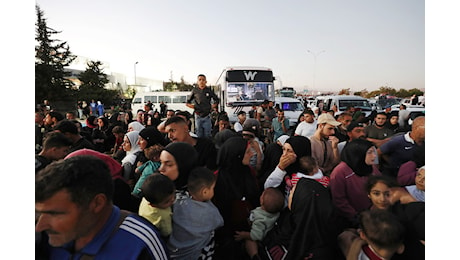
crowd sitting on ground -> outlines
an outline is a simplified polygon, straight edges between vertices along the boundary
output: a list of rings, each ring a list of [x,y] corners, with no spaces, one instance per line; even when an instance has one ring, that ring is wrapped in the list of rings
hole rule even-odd
[[[284,112],[265,103],[248,115],[240,111],[238,123],[230,124],[227,113],[218,111],[197,115],[209,118],[212,127],[194,131],[196,116],[184,111],[165,110],[156,116],[149,106],[143,111],[115,113],[109,116],[87,116],[85,125],[52,109],[36,110],[36,259],[79,259],[84,256],[114,259],[377,259],[424,259],[425,175],[425,116],[420,116],[400,125],[397,113],[377,113],[365,118],[352,109],[340,115],[306,109],[297,126],[289,131],[284,123]],[[265,110],[275,110],[266,115]]]

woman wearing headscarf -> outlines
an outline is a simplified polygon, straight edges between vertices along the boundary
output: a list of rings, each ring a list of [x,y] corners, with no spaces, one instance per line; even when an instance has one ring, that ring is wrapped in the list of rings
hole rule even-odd
[[[108,155],[99,152],[94,150],[85,148],[73,152],[67,155],[64,159],[67,159],[76,156],[84,155],[88,155],[97,157],[105,162],[109,168],[112,178],[114,185],[114,190],[113,203],[121,209],[127,210],[133,212],[137,212],[139,206],[140,200],[131,195],[131,190],[129,186],[122,176],[123,169],[120,163]]]
[[[220,148],[217,157],[217,162],[218,168],[217,175],[217,179],[214,191],[215,192],[213,201],[224,219],[224,226],[216,231],[216,244],[221,246],[216,247],[215,257],[218,259],[240,259],[245,252],[241,250],[241,241],[234,241],[233,236],[236,231],[249,230],[249,226],[247,221],[250,211],[259,205],[259,198],[261,193],[256,181],[255,177],[252,173],[249,165],[251,156],[253,155],[250,142],[241,136],[235,136],[226,140]],[[234,255],[229,255],[230,251]]]
[[[289,183],[292,175],[299,173],[299,159],[304,156],[311,156],[311,144],[309,139],[303,136],[292,136],[286,140],[283,146],[283,153],[280,158],[277,167],[273,171],[268,177],[264,184],[264,188],[273,187],[279,187],[285,195],[286,199],[286,206],[289,194],[292,187]]]
[[[356,139],[346,144],[341,154],[341,162],[335,167],[331,174],[330,186],[333,202],[341,216],[345,218],[351,225],[357,224],[357,214],[361,211],[370,207],[371,203],[364,188],[369,175],[381,175],[375,162],[377,155],[376,149],[372,142],[362,139]]]
[[[262,243],[265,246],[260,249],[258,254],[266,256],[267,253],[270,259],[290,259],[294,260],[301,259],[338,259],[339,253],[336,241],[339,231],[336,221],[336,216],[331,197],[328,189],[318,182],[312,179],[306,178],[301,178],[294,187],[291,192],[289,198],[288,207],[278,220],[274,228],[268,232]]]
[[[138,144],[139,136],[139,131],[132,131],[127,133],[126,133],[123,139],[122,148],[126,153],[125,157],[121,160],[121,164],[123,168],[123,176],[126,181],[132,186],[134,185],[134,177],[133,173],[136,167],[136,160],[138,152],[141,150]]]
[[[128,124],[127,132],[132,131],[139,131],[139,132],[145,128],[146,127],[137,121],[133,121]]]

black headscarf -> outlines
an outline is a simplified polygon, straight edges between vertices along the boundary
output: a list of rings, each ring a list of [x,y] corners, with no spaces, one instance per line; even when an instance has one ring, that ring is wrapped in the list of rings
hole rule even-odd
[[[299,159],[304,156],[311,156],[311,145],[310,141],[307,137],[301,136],[293,136],[286,140],[286,143],[289,143],[297,156],[296,161],[287,167],[286,168],[286,173],[290,175],[294,173],[297,173],[299,169]]]
[[[347,164],[358,176],[366,176],[370,175],[373,171],[372,165],[367,165],[365,162],[366,153],[369,148],[374,146],[372,142],[362,139],[356,139],[347,143],[343,149],[341,153],[341,160]]]
[[[171,143],[167,145],[164,149],[172,155],[175,159],[176,163],[178,167],[179,175],[177,179],[174,182],[177,189],[182,189],[186,186],[190,172],[197,164],[198,158],[198,154],[193,146],[187,143],[183,142],[174,142],[176,143]]]

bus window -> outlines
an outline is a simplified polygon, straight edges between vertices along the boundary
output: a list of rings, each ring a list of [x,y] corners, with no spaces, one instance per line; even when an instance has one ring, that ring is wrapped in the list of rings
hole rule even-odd
[[[165,103],[171,103],[171,97],[169,96],[158,96],[158,103],[161,103],[163,101]]]
[[[186,100],[187,96],[173,96],[172,99],[172,103],[186,103]]]
[[[144,97],[145,103],[148,103],[149,100],[151,103],[157,103],[157,97],[155,96],[146,96]]]
[[[132,104],[139,104],[143,101],[142,100],[139,96],[138,98],[135,98],[132,102]]]

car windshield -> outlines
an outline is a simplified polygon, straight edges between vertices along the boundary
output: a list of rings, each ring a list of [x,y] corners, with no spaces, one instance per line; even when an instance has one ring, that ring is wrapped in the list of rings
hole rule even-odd
[[[345,110],[348,108],[346,107],[352,106],[355,108],[359,108],[364,111],[371,111],[372,109],[368,101],[366,100],[340,100],[339,103],[339,110]]]
[[[282,105],[282,110],[287,111],[303,111],[303,108],[300,102],[283,102]]]

